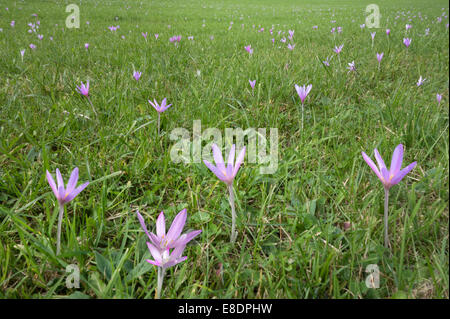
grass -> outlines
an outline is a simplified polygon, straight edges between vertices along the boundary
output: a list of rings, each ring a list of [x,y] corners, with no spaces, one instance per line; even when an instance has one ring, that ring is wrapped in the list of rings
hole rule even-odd
[[[144,261],[150,257],[135,212],[139,208],[152,231],[159,212],[163,209],[169,222],[183,207],[188,209],[186,230],[204,230],[185,250],[188,260],[167,271],[162,296],[169,298],[449,298],[448,227],[449,126],[448,83],[448,3],[444,1],[378,1],[381,14],[380,29],[361,28],[369,1],[269,1],[233,0],[222,3],[218,1],[83,1],[80,5],[80,29],[65,29],[67,1],[5,1],[0,9],[0,191],[0,298],[155,298],[157,268]],[[201,120],[202,130],[217,128],[224,134],[226,128],[278,128],[278,168],[274,174],[259,174],[261,164],[244,162],[235,181],[238,240],[235,245],[230,245],[231,215],[225,186],[201,163],[174,163],[170,156],[170,131],[181,126],[192,134],[194,120]],[[388,163],[394,147],[401,143],[405,146],[404,166],[417,159],[419,165],[390,191],[389,233],[392,246],[391,254],[383,246],[383,187],[362,158],[361,151],[371,154],[376,147]],[[90,181],[90,185],[66,207],[62,235],[62,255],[55,255],[58,206],[45,177],[45,171],[59,168],[65,180],[76,165],[80,170],[80,181]],[[300,131],[301,105],[293,85],[313,84],[313,88],[305,103],[305,127]],[[161,115],[161,137],[157,133],[157,114],[146,100],[166,98],[174,105]],[[66,265],[77,264],[81,276],[80,289],[66,288]],[[380,270],[380,288],[371,290],[365,285],[367,265],[376,264]],[[90,79],[90,96],[98,118],[86,99],[75,91],[75,86]],[[339,60],[334,56],[329,69],[321,63],[339,44],[345,44]],[[295,50],[291,51],[279,40],[294,29]],[[27,23],[39,21],[43,41],[28,32]],[[407,32],[413,43],[407,50],[402,43],[407,22],[414,26]],[[355,60],[357,73],[347,73],[346,64]],[[183,38],[177,47],[167,39],[178,34]],[[375,53],[385,52],[379,71]],[[134,69],[143,72],[137,83],[131,75]],[[428,79],[422,87],[415,86],[420,75]],[[343,33],[332,35],[330,29],[341,25]],[[255,52],[250,56],[243,48],[250,43]],[[254,95],[247,80],[256,79]],[[377,31],[373,49],[369,32]],[[440,105],[436,104],[436,93],[444,94]],[[112,25],[121,25],[115,33],[106,28]],[[22,62],[19,50],[27,48]],[[147,42],[140,32],[149,32]],[[436,17],[446,14],[438,24]]]

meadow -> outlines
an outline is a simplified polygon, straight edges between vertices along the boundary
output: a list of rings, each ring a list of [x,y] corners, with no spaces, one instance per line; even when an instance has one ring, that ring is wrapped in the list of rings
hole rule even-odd
[[[142,214],[149,231],[154,232],[159,212],[164,211],[167,227],[181,210],[186,209],[187,217],[183,233],[198,230],[203,231],[187,244],[183,254],[187,259],[166,270],[160,298],[449,298],[449,9],[447,1],[388,1],[326,0],[320,1],[256,0],[73,1],[1,0],[0,9],[0,298],[156,298],[158,267],[146,261],[153,258],[136,212]],[[202,161],[176,162],[171,155],[173,130],[183,127],[193,141],[196,121],[201,123],[202,132],[213,127],[224,136],[228,128],[277,130],[277,166],[274,172],[262,174],[263,163],[250,161],[247,154],[233,182],[237,239],[230,243],[232,219],[227,187]],[[401,143],[404,148],[403,168],[416,160],[417,164],[389,193],[389,248],[384,247],[384,186],[364,160],[361,151],[372,157],[376,148],[389,166],[394,149]],[[74,167],[79,167],[79,183],[90,182],[65,208],[61,234],[61,254],[56,253],[58,202],[45,174],[47,170],[54,176],[57,168],[66,183]],[[381,15],[378,28],[366,25],[366,5],[377,4]],[[66,7],[72,3],[79,7],[80,28],[68,28]],[[367,286],[369,264],[379,269],[379,288]],[[71,265],[79,269],[79,288],[66,285]],[[165,98],[171,107],[159,114],[147,100],[161,102]],[[303,106],[295,86],[312,85]],[[232,141],[224,139],[220,148],[226,160]],[[89,99],[78,90],[89,81]],[[211,141],[203,140],[202,149],[211,149]],[[343,44],[340,54],[332,50]],[[211,154],[201,158],[212,162]],[[376,53],[384,53],[379,63]]]

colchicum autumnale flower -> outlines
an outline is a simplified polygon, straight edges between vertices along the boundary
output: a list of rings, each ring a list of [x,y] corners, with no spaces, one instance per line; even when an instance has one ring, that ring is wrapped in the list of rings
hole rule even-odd
[[[385,193],[384,215],[385,233],[385,247],[390,246],[389,242],[388,231],[388,213],[389,189],[393,186],[397,184],[417,165],[417,162],[413,162],[406,167],[402,169],[401,168],[403,160],[403,146],[404,145],[400,144],[395,148],[391,161],[390,169],[388,170],[382,158],[377,149],[374,150],[374,154],[378,165],[378,167],[366,153],[362,152],[363,158],[379,179],[382,183],[384,187]]]
[[[181,256],[188,242],[200,234],[203,230],[195,230],[186,234],[180,235],[186,222],[187,214],[186,209],[182,209],[174,219],[166,235],[165,217],[162,211],[156,221],[156,235],[153,233],[147,230],[143,216],[137,210],[137,214],[140,224],[150,241],[147,244],[149,250],[154,259],[154,260],[147,259],[146,261],[158,267],[158,280],[157,285],[156,298],[159,299],[161,294],[162,286],[164,275],[166,269],[186,260],[188,256]]]
[[[47,169],[46,174],[47,180],[54,194],[58,201],[59,205],[59,213],[57,235],[57,249],[56,254],[59,255],[60,251],[60,243],[61,227],[64,210],[64,205],[72,200],[83,190],[88,186],[89,182],[85,182],[85,183],[77,187],[76,186],[79,178],[78,167],[76,167],[72,172],[66,187],[64,187],[64,182],[59,169],[56,169],[57,185],[55,182],[51,174],[50,174]]]
[[[226,167],[225,166],[221,151],[216,144],[212,144],[213,156],[216,166],[215,166],[208,161],[204,159],[204,163],[216,176],[218,178],[226,184],[229,192],[229,200],[232,212],[232,222],[231,241],[233,244],[236,239],[237,233],[235,230],[236,219],[236,215],[234,201],[233,182],[236,175],[240,167],[244,160],[245,152],[246,148],[244,147],[240,152],[235,163],[235,145],[233,144],[230,151],[228,158],[228,163]]]

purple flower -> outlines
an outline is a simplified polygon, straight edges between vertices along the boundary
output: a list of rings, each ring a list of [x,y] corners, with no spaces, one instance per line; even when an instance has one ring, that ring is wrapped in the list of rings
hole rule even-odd
[[[417,83],[416,84],[419,88],[426,80],[426,78],[423,79],[421,75]]]
[[[383,51],[382,53],[377,53],[377,55],[376,53],[377,59],[380,65],[382,59],[384,55]]]
[[[169,39],[170,42],[180,42],[181,40],[181,35],[177,35],[179,36],[174,36],[170,38]]]
[[[160,34],[154,34],[156,41],[158,39],[159,35]]]
[[[89,43],[85,43],[85,45],[84,46],[87,51],[89,47]]]
[[[159,215],[156,222],[156,235],[153,233],[148,231],[143,217],[137,210],[137,215],[141,226],[149,239],[152,246],[161,253],[169,249],[175,248],[179,246],[183,247],[194,238],[202,232],[201,230],[195,230],[185,234],[180,235],[186,222],[187,214],[186,208],[178,213],[174,219],[166,235],[165,218],[163,211]],[[155,259],[157,258],[152,253]],[[153,264],[155,263],[148,261]]]
[[[391,30],[390,29],[386,29],[386,33],[389,37]]]
[[[336,47],[332,50],[337,54],[341,54],[340,53],[342,50],[344,46],[344,44],[340,45],[339,47],[335,46]]]
[[[322,61],[325,66],[329,67],[330,65],[330,63],[328,63],[332,60],[328,57],[327,56],[326,60]]]
[[[347,69],[349,70],[348,73],[353,71],[354,73],[356,70],[355,62],[353,60],[350,64],[349,62],[348,65]]]
[[[241,150],[235,162],[235,145],[233,144],[228,157],[228,163],[226,167],[225,166],[221,151],[216,144],[212,144],[213,156],[216,166],[205,160],[203,162],[221,181],[225,182],[228,186],[232,185],[234,179],[244,159],[245,153],[245,147]]]
[[[64,186],[64,182],[59,169],[56,169],[57,185],[56,185],[54,180],[51,174],[50,174],[47,169],[46,174],[47,180],[52,190],[60,205],[64,205],[74,199],[82,190],[88,186],[89,182],[87,182],[77,187],[76,186],[79,177],[78,170],[77,166],[72,172],[68,182],[66,188]]]
[[[365,24],[361,24],[360,27],[362,29],[366,28],[365,27]]]
[[[34,44],[30,44],[29,47],[34,50],[35,48],[36,50],[36,46]]]
[[[87,97],[88,97],[89,93],[89,79],[86,83],[86,85],[81,82],[81,85],[76,87],[77,92]]]
[[[25,53],[25,49],[21,50],[20,51],[21,56],[23,59],[23,57]]]
[[[412,25],[408,24],[405,25],[406,31],[407,31],[412,28]]]
[[[13,19],[10,24],[12,28],[13,27],[15,26],[15,22]]]
[[[442,98],[442,94],[441,96],[438,92],[436,95],[436,100],[437,98],[438,105],[440,105]]]
[[[145,39],[146,40],[147,40],[148,32],[143,33],[145,32],[140,33],[142,34],[142,35]]]
[[[337,28],[337,32],[340,33],[343,31],[342,27],[338,26]]]
[[[192,36],[188,36],[188,40],[194,40],[194,37]]]
[[[159,105],[155,98],[153,102],[149,100],[148,101],[155,109],[158,113],[161,113],[168,109],[172,104],[167,105],[167,100],[168,99],[164,98],[161,103],[161,105]]]
[[[312,88],[312,84],[307,85],[299,86],[296,84],[295,83],[295,88],[299,97],[300,97],[302,105],[304,102],[304,101],[308,95]]]
[[[286,42],[286,38],[284,36],[283,38],[279,40],[284,43]]]
[[[416,166],[417,162],[414,162],[410,164],[405,168],[401,170],[402,163],[403,159],[403,145],[399,144],[395,149],[391,161],[391,165],[389,171],[384,162],[377,149],[374,150],[375,158],[378,164],[378,168],[375,164],[366,154],[367,153],[361,152],[364,159],[369,166],[375,173],[382,183],[385,189],[389,189],[398,183]]]
[[[316,25],[312,27],[314,29],[318,29],[318,26]]]
[[[251,81],[250,79],[249,82],[252,89],[253,90],[255,86],[256,82],[256,80]]]
[[[186,218],[186,209],[184,209],[176,216],[167,234],[165,232],[165,220],[163,212],[161,212],[157,220],[156,229],[157,235],[148,232],[143,217],[137,211],[138,218],[142,227],[150,240],[147,244],[149,250],[154,259],[154,260],[147,259],[146,261],[149,263],[159,267],[158,271],[157,288],[156,292],[157,294],[156,298],[159,299],[161,294],[163,279],[166,268],[171,267],[186,260],[188,256],[181,256],[188,242],[202,232],[201,230],[196,230],[186,234],[180,235],[185,224]]]
[[[134,71],[133,74],[133,76],[137,82],[140,78],[142,73],[137,71]]]
[[[294,51],[295,45],[294,43],[293,46],[290,42],[287,47],[288,49],[292,51],[293,49]]]
[[[376,33],[377,32],[371,32],[370,34],[373,42],[374,39],[376,34]]]
[[[409,38],[404,38],[403,40],[403,44],[408,48],[410,45],[412,40]]]
[[[250,55],[253,54],[253,48],[252,50],[251,45],[246,46],[244,47],[245,49]]]

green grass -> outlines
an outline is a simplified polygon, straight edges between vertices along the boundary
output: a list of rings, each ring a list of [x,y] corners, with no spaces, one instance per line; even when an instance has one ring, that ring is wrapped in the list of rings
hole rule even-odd
[[[139,208],[152,231],[159,212],[163,209],[169,222],[182,209],[187,207],[188,217],[185,230],[204,230],[185,250],[188,260],[168,270],[162,294],[164,298],[449,298],[449,209],[449,186],[448,17],[436,24],[436,17],[449,13],[447,1],[377,1],[382,16],[380,29],[361,29],[368,1],[253,1],[249,0],[213,1],[83,1],[80,5],[81,29],[65,29],[66,5],[75,1],[5,1],[0,9],[0,149],[0,298],[51,298],[80,297],[109,298],[154,298],[157,269],[144,260],[150,258],[135,212]],[[238,240],[234,246],[228,243],[232,220],[225,186],[201,163],[172,163],[170,132],[180,126],[192,133],[193,120],[201,120],[202,130],[215,127],[224,134],[226,128],[279,128],[279,166],[274,174],[260,175],[260,164],[245,162],[235,180]],[[405,145],[404,166],[417,159],[418,166],[391,190],[389,225],[392,254],[383,248],[383,187],[360,155],[378,149],[387,162],[398,143]],[[80,170],[80,180],[91,183],[66,209],[62,234],[62,254],[55,257],[57,204],[44,173],[59,168],[65,180],[76,165]],[[313,84],[313,88],[305,104],[305,128],[299,129],[300,103],[293,84]],[[156,113],[146,100],[167,98],[174,105],[162,115],[161,136],[157,137]],[[82,276],[80,289],[65,288],[67,264],[78,264]],[[370,264],[377,264],[381,272],[379,289],[367,289],[365,268]],[[86,99],[75,91],[75,86],[90,79],[90,96],[98,115],[97,119]],[[295,51],[289,51],[277,31],[295,30]],[[334,57],[328,70],[321,63],[339,44],[345,44],[339,60]],[[37,12],[43,41],[26,31]],[[413,42],[407,51],[402,43],[406,22],[414,26],[408,33]],[[346,64],[355,60],[358,73],[347,74]],[[176,48],[168,38],[180,34],[183,38]],[[385,52],[379,72],[377,68],[376,52]],[[143,73],[139,83],[132,78],[133,68]],[[420,75],[428,79],[422,87],[415,86]],[[332,27],[343,26],[342,34],[329,33]],[[255,52],[251,57],[243,48],[250,43]],[[257,80],[253,96],[247,80]],[[109,25],[121,25],[115,34],[106,29]],[[436,102],[436,92],[444,95],[439,107]],[[370,31],[377,31],[372,49]],[[352,223],[349,231],[343,228],[344,221]],[[22,63],[19,50],[27,49]],[[147,43],[140,32],[150,33]],[[33,51],[28,47],[31,42],[38,47]],[[385,28],[392,29],[388,40]],[[268,33],[273,24],[274,36]]]

